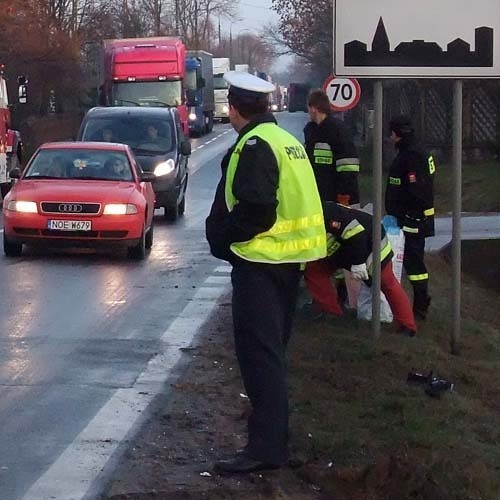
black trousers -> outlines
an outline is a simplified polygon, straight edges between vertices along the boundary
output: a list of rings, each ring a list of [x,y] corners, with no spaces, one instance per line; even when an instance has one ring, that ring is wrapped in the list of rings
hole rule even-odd
[[[428,271],[424,262],[425,246],[425,239],[424,235],[405,232],[405,247],[403,264],[409,280],[413,288],[414,294],[414,307],[427,309],[428,303],[428,279],[429,281]]]
[[[300,278],[300,266],[295,264],[264,264],[245,262],[239,262],[234,265],[232,272],[233,297],[232,307],[236,353],[246,392],[252,405],[252,412],[248,421],[248,442],[246,450],[251,457],[271,464],[282,465],[287,459],[288,423],[288,406],[286,348],[290,337]]]

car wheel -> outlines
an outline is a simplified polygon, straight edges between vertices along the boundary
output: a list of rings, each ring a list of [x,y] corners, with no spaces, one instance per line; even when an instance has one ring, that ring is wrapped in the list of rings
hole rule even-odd
[[[174,206],[165,206],[164,208],[164,212],[165,218],[167,221],[174,222],[176,221],[179,215],[179,206],[176,202]]]
[[[21,256],[22,252],[22,245],[21,243],[17,243],[10,241],[8,237],[6,236],[4,231],[3,240],[4,252],[7,257],[16,257]]]
[[[151,249],[153,244],[154,234],[154,229],[153,222],[152,222],[150,227],[146,234],[145,239],[145,248],[147,249]]]
[[[136,260],[143,260],[146,256],[146,233],[144,228],[142,232],[140,240],[137,245],[128,248],[128,254],[129,258]]]

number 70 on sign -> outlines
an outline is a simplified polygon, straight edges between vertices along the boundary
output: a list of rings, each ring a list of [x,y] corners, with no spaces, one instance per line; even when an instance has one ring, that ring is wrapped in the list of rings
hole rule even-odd
[[[330,101],[330,105],[333,111],[346,111],[355,107],[359,102],[361,95],[361,89],[359,83],[356,79],[346,78],[338,78],[334,76],[330,76],[324,83],[322,88],[326,93]]]

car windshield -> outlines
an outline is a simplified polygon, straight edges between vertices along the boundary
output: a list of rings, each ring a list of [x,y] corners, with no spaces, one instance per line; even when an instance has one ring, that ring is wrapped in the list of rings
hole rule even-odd
[[[71,179],[96,180],[125,181],[129,182],[134,180],[131,166],[126,154],[121,152],[113,151],[81,149],[42,149],[36,154],[27,167],[24,178],[35,179]]]
[[[115,142],[127,144],[133,149],[135,153],[145,155],[153,155],[164,154],[174,149],[175,145],[175,135],[172,119],[168,113],[163,118],[138,116],[133,116],[93,117],[89,118],[84,128],[82,136],[82,140],[86,141],[109,142]]]
[[[214,76],[214,89],[219,90],[223,89],[227,89],[230,87],[229,86],[228,82],[224,79],[222,75],[216,75],[218,76]]]

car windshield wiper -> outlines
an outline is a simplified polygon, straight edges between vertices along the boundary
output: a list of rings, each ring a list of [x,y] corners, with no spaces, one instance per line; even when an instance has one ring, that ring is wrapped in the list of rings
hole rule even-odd
[[[27,175],[23,178],[26,179],[63,179],[64,177],[55,176],[45,175]]]
[[[130,100],[120,99],[116,99],[122,103],[126,103],[131,104],[135,106],[142,106],[138,103]]]
[[[137,148],[132,148],[134,152],[134,153],[139,154],[150,156],[155,156],[162,155],[166,153],[166,151],[156,150],[145,149]]]
[[[153,107],[157,105],[160,105],[164,107],[175,107],[176,105],[169,104],[162,101],[157,100],[154,100],[150,101],[145,101],[143,102],[148,104],[146,105]]]

